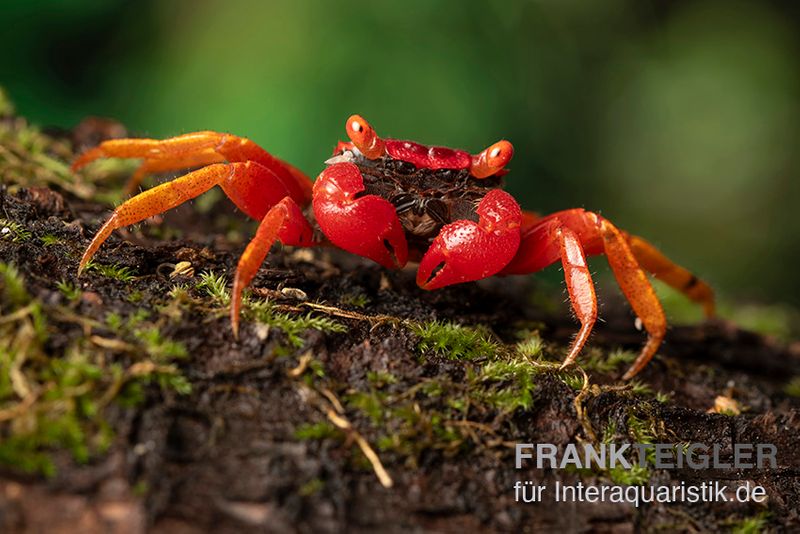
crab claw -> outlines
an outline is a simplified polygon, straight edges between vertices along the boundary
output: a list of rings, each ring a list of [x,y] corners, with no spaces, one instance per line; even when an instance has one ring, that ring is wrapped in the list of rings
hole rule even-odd
[[[314,184],[313,209],[318,224],[323,232],[334,245],[349,252],[368,258],[388,268],[399,268],[406,264],[408,257],[408,246],[402,226],[397,216],[395,208],[390,202],[375,195],[364,195],[365,188],[361,173],[356,165],[344,162],[331,165],[322,172]]]
[[[417,284],[424,289],[431,290],[453,284],[483,279],[497,273],[510,262],[516,253],[520,242],[521,209],[511,195],[499,189],[495,189],[487,193],[477,207],[478,223],[467,220],[459,220],[444,226],[420,262],[417,277]]]

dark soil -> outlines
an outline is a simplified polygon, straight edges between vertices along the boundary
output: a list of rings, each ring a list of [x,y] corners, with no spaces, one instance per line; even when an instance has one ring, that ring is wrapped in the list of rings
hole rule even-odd
[[[655,531],[710,531],[754,528],[791,532],[800,528],[800,400],[785,387],[800,371],[800,350],[722,322],[672,327],[662,350],[631,386],[618,381],[625,364],[610,369],[587,363],[588,385],[578,371],[559,372],[546,362],[558,360],[576,327],[560,304],[554,314],[533,303],[555,298],[540,294],[530,278],[504,278],[424,293],[415,286],[412,271],[390,272],[365,261],[327,250],[274,250],[253,283],[254,298],[266,298],[285,316],[326,318],[346,327],[345,331],[307,329],[295,345],[282,327],[245,317],[239,341],[233,338],[225,308],[196,286],[203,271],[230,274],[252,228],[221,199],[204,215],[190,204],[146,225],[115,233],[99,252],[97,263],[130,268],[135,277],[124,281],[93,270],[76,279],[78,258],[110,208],[52,183],[48,186],[5,176],[0,196],[0,217],[24,227],[28,238],[0,238],[0,262],[17,266],[30,297],[40,302],[49,327],[44,349],[48,359],[67,359],[70,347],[96,336],[91,354],[100,369],[157,359],[142,346],[129,353],[113,343],[139,343],[107,317],[112,312],[126,319],[142,308],[163,337],[185,346],[187,357],[172,361],[192,386],[189,394],[151,381],[138,403],[109,402],[99,415],[114,432],[109,446],[80,459],[56,442],[37,448],[51,457],[55,470],[49,477],[5,459],[0,466],[0,532],[292,532]],[[735,443],[772,443],[778,447],[778,469],[649,470],[649,484],[719,482],[734,487],[747,481],[766,487],[766,503],[629,504],[552,502],[552,492],[535,505],[514,502],[514,482],[613,484],[610,472],[514,468],[514,443],[573,443],[604,438],[610,441],[721,444],[727,456]],[[532,403],[512,409],[469,390],[493,355],[480,355],[470,360],[447,358],[446,351],[422,350],[413,326],[433,319],[478,327],[483,334],[509,348],[520,331],[538,332],[544,342],[543,370],[533,374]],[[636,351],[643,341],[626,307],[609,297],[585,361],[602,361],[617,348]],[[369,444],[392,479],[393,487],[384,487],[358,441]],[[0,441],[25,431],[0,417]],[[187,261],[195,272],[169,279],[175,265]],[[74,284],[81,294],[72,300],[56,285],[63,281]],[[187,288],[188,298],[179,303],[169,293],[177,283]],[[729,415],[707,411],[726,402]],[[499,386],[515,392],[514,376]],[[63,160],[66,154],[45,148],[50,157]],[[103,186],[121,189],[122,176]],[[335,419],[349,421],[349,430],[336,425]],[[1,398],[0,410],[14,400]]]

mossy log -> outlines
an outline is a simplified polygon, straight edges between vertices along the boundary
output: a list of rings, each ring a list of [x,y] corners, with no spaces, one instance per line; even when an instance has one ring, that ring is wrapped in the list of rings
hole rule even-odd
[[[425,293],[416,287],[411,271],[391,272],[353,257],[326,250],[274,250],[253,282],[238,342],[231,334],[227,311],[230,276],[252,226],[217,195],[114,235],[100,251],[92,268],[78,278],[75,271],[82,251],[118,196],[130,165],[109,161],[76,176],[67,169],[74,152],[103,137],[102,122],[73,131],[45,133],[29,125],[4,104],[0,112],[0,305],[0,532],[243,531],[257,527],[269,532],[631,530],[797,530],[800,481],[800,349],[720,321],[672,328],[660,354],[634,382],[618,380],[642,340],[623,304],[604,307],[605,318],[576,369],[557,369],[575,326],[562,305],[540,306],[562,296],[542,293],[531,277],[497,279]],[[779,468],[758,470],[626,469],[514,469],[514,443],[604,443],[719,443],[728,453],[736,443],[775,443]],[[766,502],[693,504],[557,503],[549,496],[534,504],[515,503],[514,484],[522,479],[537,483],[642,484],[721,481],[732,486],[746,481],[766,487]]]

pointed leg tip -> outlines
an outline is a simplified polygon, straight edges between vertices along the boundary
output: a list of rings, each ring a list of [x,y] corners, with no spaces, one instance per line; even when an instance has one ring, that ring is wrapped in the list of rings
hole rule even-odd
[[[635,369],[631,368],[620,378],[624,381],[627,381],[631,379],[638,374],[638,370],[633,370]]]
[[[232,310],[230,318],[231,322],[231,327],[233,335],[235,341],[239,341],[239,309],[234,309],[236,310]]]

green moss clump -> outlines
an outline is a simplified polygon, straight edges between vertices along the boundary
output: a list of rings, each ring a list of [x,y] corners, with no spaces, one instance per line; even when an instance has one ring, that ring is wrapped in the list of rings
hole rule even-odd
[[[27,241],[31,238],[31,232],[27,230],[24,226],[17,222],[4,219],[0,219],[0,239],[8,239],[15,243],[19,243]]]
[[[75,301],[80,299],[82,293],[80,289],[73,283],[66,280],[62,280],[56,284],[57,289],[70,301]]]
[[[230,292],[227,288],[227,283],[224,275],[218,275],[212,272],[204,272],[200,274],[200,279],[196,287],[210,297],[217,304],[224,306],[230,305]]]
[[[124,405],[136,404],[144,399],[144,385],[154,381],[162,388],[184,393],[189,391],[189,383],[170,362],[186,353],[182,347],[160,335],[153,327],[144,325],[145,315],[137,313],[126,319],[110,313],[106,322],[121,329],[144,350],[129,350],[127,340],[98,336],[75,338],[55,354],[48,344],[51,330],[46,318],[54,315],[40,301],[29,294],[23,279],[13,265],[0,263],[0,463],[22,471],[54,475],[55,469],[51,453],[60,449],[69,451],[77,462],[85,462],[107,450],[111,443],[113,432],[105,417],[105,408],[114,401]],[[69,298],[77,298],[76,287],[63,281],[57,287]],[[127,354],[125,358],[110,358],[115,351]]]
[[[795,397],[800,397],[800,376],[796,376],[791,379],[784,387],[784,391],[787,395]]]
[[[112,264],[113,265],[108,265],[98,264],[92,260],[86,265],[85,270],[88,272],[93,271],[98,273],[103,276],[125,282],[133,281],[136,277],[136,273],[129,267]]]
[[[758,534],[766,531],[768,520],[771,514],[767,511],[763,511],[756,515],[733,523],[730,532],[733,534]]]
[[[342,333],[347,331],[347,327],[343,324],[328,317],[316,316],[310,312],[302,315],[278,312],[270,302],[265,301],[247,302],[245,304],[245,317],[281,330],[292,347],[299,348],[305,343],[303,335],[309,330],[316,330],[326,333]]]
[[[118,204],[123,198],[121,183],[138,164],[136,161],[115,159],[101,160],[77,172],[71,171],[69,163],[74,157],[72,144],[68,139],[52,137],[41,132],[39,128],[30,124],[22,118],[14,116],[15,112],[14,105],[0,86],[0,117],[5,118],[0,123],[0,174],[12,194],[17,187],[48,186],[71,194],[82,199],[95,201],[102,199],[111,205]]]
[[[296,439],[301,440],[317,440],[342,436],[342,432],[327,421],[316,423],[311,423],[299,425],[295,430],[294,434]]]
[[[430,353],[452,359],[474,360],[480,357],[492,356],[502,351],[501,346],[497,343],[489,339],[489,333],[481,327],[468,327],[448,322],[432,321],[430,322],[412,324],[411,329],[420,339],[417,348],[423,354]]]

